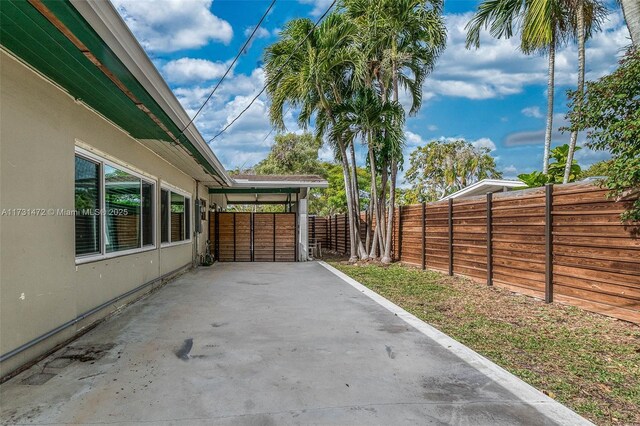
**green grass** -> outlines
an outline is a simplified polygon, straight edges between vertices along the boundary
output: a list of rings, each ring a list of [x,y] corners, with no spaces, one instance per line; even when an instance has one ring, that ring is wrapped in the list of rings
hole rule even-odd
[[[449,277],[440,273],[395,265],[386,268],[376,265],[349,265],[344,262],[330,261],[333,266],[445,333],[483,355],[535,387],[594,422],[603,425],[640,424],[640,328],[636,325],[559,304],[545,304],[538,300],[496,288],[490,288],[466,279]]]

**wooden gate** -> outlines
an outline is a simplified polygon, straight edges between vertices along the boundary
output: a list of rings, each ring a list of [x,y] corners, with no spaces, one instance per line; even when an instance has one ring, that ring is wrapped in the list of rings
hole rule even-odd
[[[223,262],[291,262],[297,260],[297,213],[255,213],[233,212],[216,212],[209,215],[211,250],[216,260]]]

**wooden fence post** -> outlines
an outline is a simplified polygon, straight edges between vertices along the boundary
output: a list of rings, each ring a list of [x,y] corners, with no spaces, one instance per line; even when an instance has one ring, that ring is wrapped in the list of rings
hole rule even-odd
[[[339,253],[339,249],[338,232],[338,225],[337,227],[338,221],[338,214],[334,215],[334,222],[335,242],[335,250],[338,254]]]
[[[486,212],[487,210],[486,219],[487,241],[486,245],[487,251],[487,285],[492,287],[493,283],[492,252],[493,252],[492,245],[492,193],[488,193],[486,203]]]
[[[402,206],[398,206],[398,261],[402,262]]]
[[[327,245],[326,249],[330,249],[329,229],[330,227],[327,219],[325,217],[325,244]]]
[[[449,255],[449,260],[448,275],[453,277],[453,199],[449,197],[448,202],[448,223]]]
[[[294,239],[294,262],[298,262],[299,258],[299,242],[298,221],[298,212],[294,212],[294,234],[295,232]]]
[[[276,215],[277,214],[273,213],[273,262],[277,261],[276,260]]]
[[[422,202],[422,238],[421,242],[422,246],[422,251],[421,264],[422,270],[426,270],[426,203]]]
[[[214,235],[215,241],[215,259],[216,261],[220,261],[219,252],[219,213],[216,209],[215,214],[215,219],[214,217],[215,225]]]
[[[553,184],[547,184],[545,187],[545,302],[549,303],[553,302],[553,236],[552,232],[553,228],[553,218],[552,214],[553,202]]]
[[[255,262],[255,253],[254,240],[255,234],[254,236],[255,231],[254,222],[255,212],[251,212],[253,213],[250,213],[250,256],[251,262]]]
[[[233,254],[233,260],[235,263],[236,259],[236,235],[237,231],[236,226],[236,217],[237,213],[233,213],[233,245],[234,249]]]
[[[348,216],[345,212],[344,217],[344,225],[345,223],[344,232],[344,237],[345,241],[344,246],[345,254],[349,253],[348,252],[347,246],[348,228],[349,223],[348,222]]]

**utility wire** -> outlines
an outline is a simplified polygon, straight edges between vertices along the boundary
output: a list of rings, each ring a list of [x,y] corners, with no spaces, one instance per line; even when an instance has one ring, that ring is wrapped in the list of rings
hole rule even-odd
[[[337,0],[333,0],[331,4],[323,14],[319,18],[315,23],[311,29],[301,41],[295,46],[294,50],[276,72],[276,75],[280,73],[291,59],[295,53],[299,48],[306,40],[316,28],[333,7],[336,4]],[[252,105],[262,94],[267,89],[267,84],[265,84],[262,89],[258,92],[248,105],[228,124],[219,132],[212,138],[206,143],[210,143],[223,133],[237,121]]]
[[[242,53],[243,53],[249,44],[255,34],[260,27],[262,23],[273,7],[277,0],[273,0],[269,6],[243,45],[238,52],[233,61],[229,66],[222,77],[217,83],[202,105],[191,119],[187,125],[183,128],[178,136],[182,135],[185,131],[194,121],[202,111],[203,109],[210,100],[222,82],[230,72]]]

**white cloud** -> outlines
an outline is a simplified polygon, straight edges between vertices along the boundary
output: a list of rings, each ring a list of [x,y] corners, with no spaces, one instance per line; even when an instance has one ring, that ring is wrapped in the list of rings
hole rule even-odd
[[[304,4],[313,5],[313,9],[310,13],[312,16],[317,17],[321,16],[329,7],[333,2],[333,0],[299,0],[300,3]]]
[[[481,138],[472,142],[472,145],[477,148],[487,148],[491,152],[496,150],[496,146],[494,142],[491,139],[487,138]]]
[[[191,83],[197,83],[217,79],[223,76],[229,64],[220,62],[212,62],[204,59],[192,58],[181,58],[179,59],[170,61],[162,67],[163,74],[167,81],[180,84]]]
[[[269,121],[267,96],[263,93],[241,117],[222,134],[209,144],[226,168],[249,167],[266,157],[276,136]],[[250,75],[238,74],[227,77],[194,122],[206,140],[209,140],[234,119],[251,101],[264,85],[264,71],[257,67]],[[212,90],[212,84],[203,86],[185,87],[176,88],[174,92],[189,115],[193,116]],[[288,131],[300,132],[293,112],[289,111],[285,116],[285,121]]]
[[[406,129],[404,133],[405,135],[405,142],[407,147],[415,148],[419,146],[423,145],[426,143],[422,138],[421,136],[417,134],[407,130]]]
[[[503,171],[504,175],[513,176],[517,175],[518,173],[518,169],[513,164],[503,168]]]
[[[268,30],[263,27],[259,27],[253,37],[255,39],[268,38],[272,35],[271,34]],[[244,30],[244,34],[246,38],[247,37],[252,33],[253,29],[253,27],[248,27]]]
[[[524,115],[528,117],[537,118],[542,118],[543,116],[538,106],[534,106],[530,107],[522,108],[521,113]]]
[[[507,40],[500,40],[490,37],[484,30],[481,35],[481,47],[476,50],[469,50],[465,48],[466,36],[465,27],[473,15],[469,13],[444,15],[448,31],[447,47],[437,63],[435,71],[425,83],[423,91],[431,96],[435,95],[481,99],[498,98],[521,93],[526,86],[546,84],[548,63],[546,57],[537,55],[524,55],[519,49],[517,37]],[[603,25],[603,30],[587,42],[586,58],[587,62],[587,79],[592,80],[610,72],[617,66],[617,58],[623,53],[621,49],[629,44],[628,32],[620,12],[614,12]],[[575,86],[577,79],[577,50],[574,44],[558,49],[556,56],[556,86],[568,85]]]
[[[191,0],[187,2],[180,0],[163,0],[161,4],[155,1],[147,0],[112,0],[118,11],[141,44],[149,52],[171,52],[186,49],[200,48],[212,41],[227,43],[232,39],[233,31],[229,23],[211,13],[212,0]]]
[[[437,126],[433,124],[427,126],[427,130],[431,131],[435,131],[438,130],[438,126]]]

